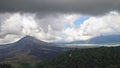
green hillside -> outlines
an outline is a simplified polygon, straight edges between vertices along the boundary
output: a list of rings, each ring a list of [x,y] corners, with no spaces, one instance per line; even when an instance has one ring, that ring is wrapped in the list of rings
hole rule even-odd
[[[44,63],[37,64],[37,67],[35,68],[120,68],[120,47],[102,47],[100,48],[88,49],[78,50],[78,49],[71,51],[69,51],[60,56],[48,61],[42,62]]]
[[[20,64],[16,67],[14,68],[120,68],[120,46],[118,47],[103,47],[97,48],[81,49],[80,50],[78,49],[68,51],[57,57],[52,59],[46,60],[42,62],[34,64],[24,63]],[[2,65],[4,64],[0,65],[0,68],[6,68],[2,66],[7,66],[7,68],[12,68],[16,65],[12,65],[14,66],[12,67],[8,64],[7,64]]]

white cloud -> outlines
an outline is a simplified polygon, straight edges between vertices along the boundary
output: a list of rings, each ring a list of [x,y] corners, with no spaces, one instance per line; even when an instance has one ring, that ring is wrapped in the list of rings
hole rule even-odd
[[[8,35],[3,38],[0,38],[0,44],[12,43],[17,41],[21,38],[23,37],[19,35]]]
[[[63,32],[66,36],[66,39],[63,39],[68,41],[79,40],[85,40],[91,38],[95,36],[102,35],[116,34],[120,34],[120,29],[119,31],[120,27],[120,14],[116,12],[110,12],[110,13],[103,16],[98,17],[94,17],[92,16],[82,24],[81,24],[79,28],[74,28],[76,27],[69,28],[63,31]]]
[[[81,40],[85,40],[98,35],[115,34],[120,34],[120,14],[116,12],[111,12],[103,16],[99,16],[99,17],[92,16],[79,26],[81,27],[75,27],[74,24],[75,20],[76,20],[82,16],[84,15],[76,14],[58,14],[58,16],[51,15],[40,18],[36,16],[38,14],[34,13],[21,13],[17,12],[19,13],[10,13],[0,14],[0,20],[2,24],[1,25],[0,39],[0,43],[5,43],[12,42],[12,41],[20,38],[26,35],[30,35],[35,37],[41,40],[48,41],[48,42],[57,41],[68,41]],[[72,27],[68,28],[65,28],[66,23],[67,23]],[[4,16],[5,14],[5,18]],[[13,40],[10,40],[11,39]]]
[[[61,38],[62,35],[61,30],[62,32],[65,28],[63,27],[65,27],[65,23],[70,23],[72,26],[73,21],[78,18],[79,15],[71,14],[72,15],[65,14],[67,15],[62,14],[64,15],[59,15],[58,17],[50,16],[43,18],[36,18],[36,14],[34,13],[21,13],[17,12],[19,13],[15,13],[11,14],[10,12],[11,16],[7,17],[9,16],[6,16],[6,19],[2,21],[0,36],[1,38],[1,44],[3,39],[4,42],[5,40],[7,41],[11,41],[9,39],[7,40],[6,37],[7,36],[18,35],[20,37],[27,35],[33,36],[41,40],[48,41],[53,41],[62,40],[62,36]],[[14,41],[14,36],[13,39]]]
[[[86,34],[84,35],[89,35],[94,36],[98,35],[113,34],[120,34],[120,29],[119,31],[120,27],[120,14],[119,14],[115,12],[109,12],[111,13],[104,15],[106,16],[96,17],[92,17],[86,21],[81,25],[81,27],[83,31],[83,35]]]
[[[7,35],[8,34],[21,34],[22,29],[21,26],[22,28],[21,22],[21,18],[19,14],[17,12],[16,14],[12,14],[14,15],[12,16],[7,19],[3,21],[2,20],[1,28],[0,37],[3,37]]]

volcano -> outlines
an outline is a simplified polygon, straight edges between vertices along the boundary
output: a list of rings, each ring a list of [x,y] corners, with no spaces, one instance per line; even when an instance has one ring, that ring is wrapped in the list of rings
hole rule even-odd
[[[42,61],[47,59],[52,58],[62,53],[63,52],[62,49],[63,48],[57,47],[57,45],[50,43],[49,43],[42,41],[30,36],[26,36],[24,37],[18,41],[14,43],[10,44],[6,44],[10,46],[2,49],[0,49],[0,62],[5,62],[16,63],[20,63],[27,62],[27,63],[31,62]],[[1,45],[4,46],[6,45]]]

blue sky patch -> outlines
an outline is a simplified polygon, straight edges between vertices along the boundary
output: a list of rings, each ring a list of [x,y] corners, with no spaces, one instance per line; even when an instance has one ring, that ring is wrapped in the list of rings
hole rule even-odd
[[[74,22],[75,27],[76,26],[80,26],[80,24],[85,23],[83,22],[90,18],[89,16],[83,16],[81,17]]]

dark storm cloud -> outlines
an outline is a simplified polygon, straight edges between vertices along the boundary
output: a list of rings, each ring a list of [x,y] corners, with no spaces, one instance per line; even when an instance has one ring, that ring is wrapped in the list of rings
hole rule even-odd
[[[102,14],[106,12],[108,12],[114,10],[118,10],[119,12],[120,8],[119,9],[120,5],[120,0],[0,0],[0,11],[3,12],[7,11],[11,12],[9,11],[14,12],[14,11],[17,12],[15,11],[31,12],[44,12],[48,13],[51,12],[66,13],[77,13],[92,14]]]

